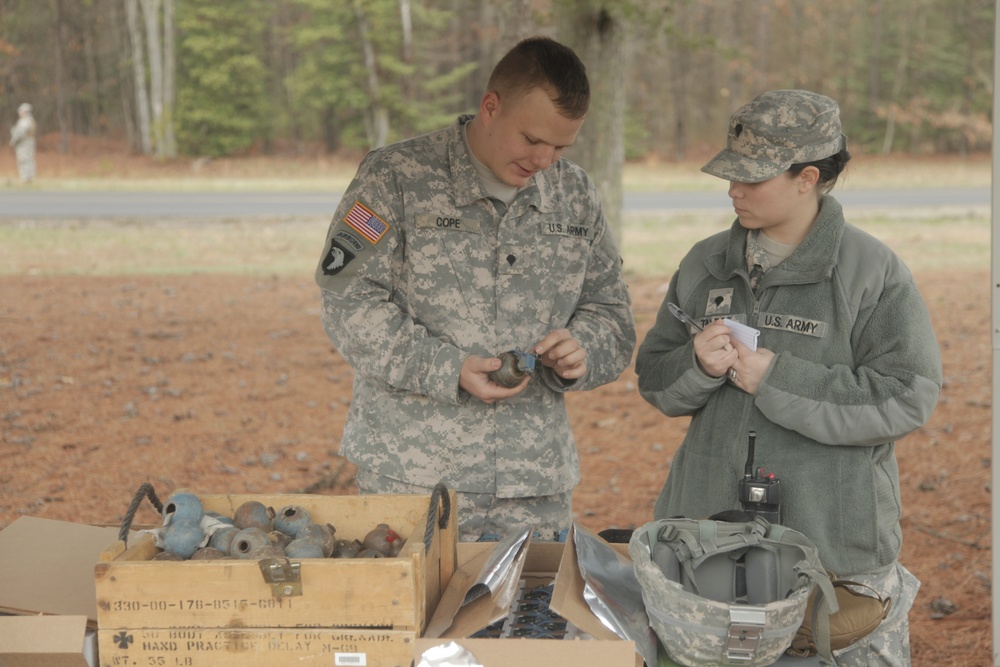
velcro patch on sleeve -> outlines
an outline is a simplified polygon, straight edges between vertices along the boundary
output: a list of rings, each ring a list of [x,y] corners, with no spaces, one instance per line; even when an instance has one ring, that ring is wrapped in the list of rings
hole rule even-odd
[[[332,239],[330,248],[323,261],[322,268],[324,275],[332,276],[338,273],[356,257],[352,252],[336,239]]]
[[[352,228],[373,244],[376,244],[385,234],[389,229],[389,224],[383,220],[367,207],[359,202],[355,202],[344,218],[344,221]]]

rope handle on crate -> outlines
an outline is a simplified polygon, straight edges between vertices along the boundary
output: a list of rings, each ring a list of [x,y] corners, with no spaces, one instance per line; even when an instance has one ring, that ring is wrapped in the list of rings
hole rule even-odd
[[[163,510],[163,505],[156,493],[151,483],[143,483],[139,488],[129,506],[123,518],[119,533],[119,540],[127,545],[127,537],[136,513],[144,497],[148,497],[152,505],[161,515]]]
[[[447,488],[444,484],[440,482],[433,487],[430,499],[424,538],[425,550],[428,551],[431,549],[435,527],[435,518],[440,517],[437,523],[439,528],[443,529],[446,528],[449,522],[451,513],[451,500]],[[439,504],[441,505],[439,513]]]

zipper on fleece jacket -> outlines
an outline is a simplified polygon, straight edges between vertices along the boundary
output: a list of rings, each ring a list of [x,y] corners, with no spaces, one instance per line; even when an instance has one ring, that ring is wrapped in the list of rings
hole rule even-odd
[[[744,398],[739,421],[740,428],[736,431],[736,436],[730,444],[730,461],[738,478],[742,476],[745,469],[747,450],[746,444],[749,427],[749,417],[753,407],[754,396],[746,392],[742,392]],[[760,301],[756,296],[755,291],[750,288],[749,276],[743,275],[749,295],[750,306],[747,310],[747,325],[756,327],[760,313]]]

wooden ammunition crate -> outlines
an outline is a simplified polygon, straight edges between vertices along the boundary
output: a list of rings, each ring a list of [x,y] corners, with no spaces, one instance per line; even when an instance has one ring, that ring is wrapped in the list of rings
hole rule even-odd
[[[99,656],[102,665],[182,665],[192,667],[289,664],[358,665],[411,665],[414,639],[421,634],[456,566],[455,494],[450,493],[451,517],[444,529],[439,525],[441,510],[430,506],[431,496],[407,495],[336,496],[300,495],[199,495],[205,510],[231,516],[243,502],[255,500],[278,509],[292,504],[307,508],[315,522],[333,524],[337,538],[360,539],[379,523],[386,523],[407,540],[398,557],[377,559],[311,559],[266,561],[242,560],[150,561],[158,550],[148,533],[127,546],[119,542],[108,548],[95,568]],[[425,546],[429,511],[434,512],[429,550]]]

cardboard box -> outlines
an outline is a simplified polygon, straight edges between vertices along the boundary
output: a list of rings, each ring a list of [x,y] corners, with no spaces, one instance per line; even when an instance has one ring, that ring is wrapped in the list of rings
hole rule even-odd
[[[86,616],[18,616],[0,615],[0,664],[4,667],[86,667],[96,665],[96,636],[92,630],[88,632]]]
[[[337,538],[360,539],[379,523],[386,523],[407,540],[398,557],[378,559],[306,559],[276,562],[277,570],[264,567],[254,560],[150,561],[157,549],[148,533],[129,545],[113,544],[93,569],[96,583],[99,651],[101,665],[181,665],[186,667],[269,666],[311,661],[328,665],[411,665],[414,641],[423,630],[455,568],[457,534],[453,517],[445,528],[440,528],[434,515],[430,549],[424,550],[430,496],[402,495],[340,496],[290,495],[199,495],[205,509],[231,516],[244,501],[256,500],[276,509],[295,504],[307,509],[315,522],[333,524]]]
[[[429,634],[416,640],[414,658],[417,662],[427,649],[454,641],[469,651],[486,667],[547,667],[564,664],[585,667],[642,667],[644,661],[636,652],[634,642],[621,639],[610,630],[592,613],[583,596],[584,583],[577,566],[573,543],[542,542],[529,544],[523,562],[512,575],[531,581],[555,581],[550,607],[568,621],[589,635],[591,639],[472,639],[468,635],[504,617],[508,611],[495,607],[486,596],[458,610],[440,607],[429,624]],[[470,579],[474,580],[493,545],[484,543],[459,543],[458,548],[458,567],[450,589],[442,596],[442,606],[448,598],[461,597],[465,593],[456,593],[455,588],[463,589]],[[627,545],[612,545],[616,550],[627,555]]]
[[[108,542],[118,537],[119,529],[102,527],[25,516],[19,518],[0,532],[0,665],[41,667],[51,665],[97,666],[96,606],[93,567]]]
[[[98,527],[61,521],[25,516],[16,520],[0,532],[0,611],[18,614],[41,614],[82,615],[94,628],[97,624],[97,610],[93,567],[108,544],[119,537],[119,528]]]

